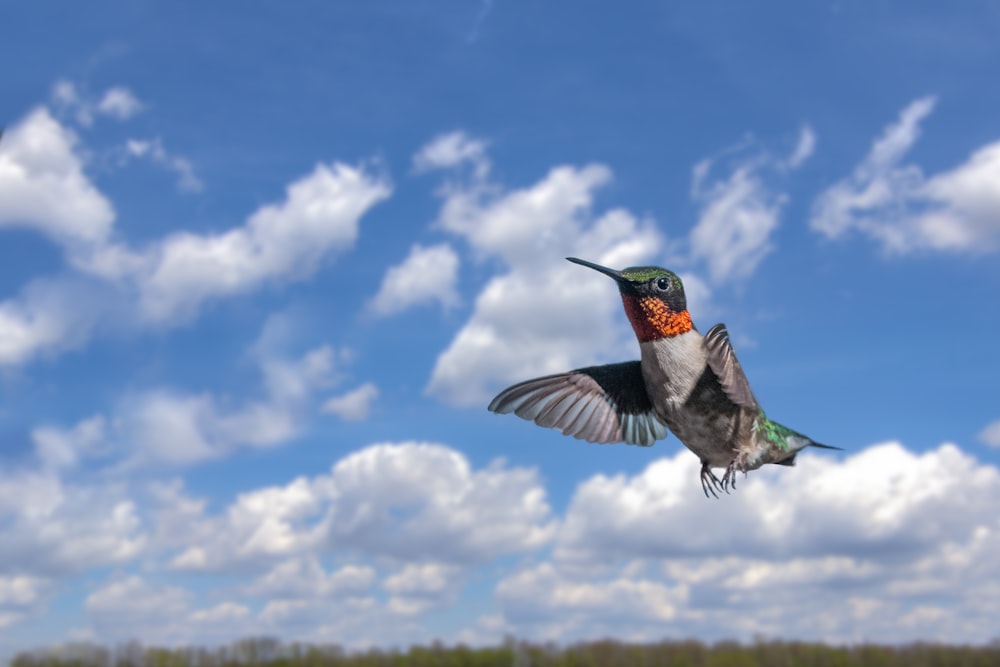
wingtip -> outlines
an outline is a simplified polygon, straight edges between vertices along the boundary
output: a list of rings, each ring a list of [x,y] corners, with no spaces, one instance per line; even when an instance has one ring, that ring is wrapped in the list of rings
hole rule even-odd
[[[497,413],[499,412],[498,408],[500,407],[501,398],[503,394],[501,393],[492,399],[487,407],[488,412]]]

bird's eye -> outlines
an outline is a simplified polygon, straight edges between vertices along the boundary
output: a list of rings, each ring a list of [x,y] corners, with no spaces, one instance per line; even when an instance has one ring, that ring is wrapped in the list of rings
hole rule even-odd
[[[669,280],[665,277],[660,277],[656,282],[657,287],[662,291],[666,291],[670,285]]]

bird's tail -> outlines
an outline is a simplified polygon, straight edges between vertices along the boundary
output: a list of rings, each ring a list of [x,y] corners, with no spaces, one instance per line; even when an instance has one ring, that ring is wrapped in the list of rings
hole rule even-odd
[[[843,451],[842,448],[817,442],[801,434],[796,433],[787,439],[793,450],[789,456],[777,462],[778,465],[795,466],[795,459],[798,453],[803,449],[807,447],[815,447],[830,450]]]
[[[811,441],[806,445],[824,449],[840,451],[844,451],[843,448],[828,445],[809,440]]]

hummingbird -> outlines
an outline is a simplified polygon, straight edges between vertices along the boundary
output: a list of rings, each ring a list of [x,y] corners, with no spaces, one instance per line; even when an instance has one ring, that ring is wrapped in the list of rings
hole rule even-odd
[[[487,407],[491,412],[516,414],[541,426],[559,429],[565,434],[597,444],[621,443],[650,446],[671,432],[701,460],[700,480],[706,497],[735,488],[737,473],[755,470],[766,464],[793,466],[797,453],[807,446],[837,450],[841,448],[822,444],[767,417],[754,395],[734,351],[725,323],[716,324],[703,336],[693,325],[681,279],[669,270],[649,265],[616,270],[571,256],[566,260],[596,270],[617,282],[625,311],[641,348],[640,360],[583,368],[520,382],[500,392]],[[711,469],[725,469],[721,480]]]

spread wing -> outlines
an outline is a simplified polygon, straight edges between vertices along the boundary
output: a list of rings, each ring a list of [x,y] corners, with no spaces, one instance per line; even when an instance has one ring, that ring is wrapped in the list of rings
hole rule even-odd
[[[759,410],[759,406],[750,388],[749,383],[731,345],[725,324],[719,323],[710,329],[704,338],[704,344],[707,355],[708,364],[717,377],[725,393],[734,404],[754,410]]]
[[[656,417],[646,392],[639,361],[576,369],[570,372],[533,379],[509,387],[495,397],[488,407],[490,411],[505,414],[510,412],[544,427],[559,428],[564,434],[592,442],[604,444],[622,442],[650,447],[657,440],[667,437],[667,429]]]

